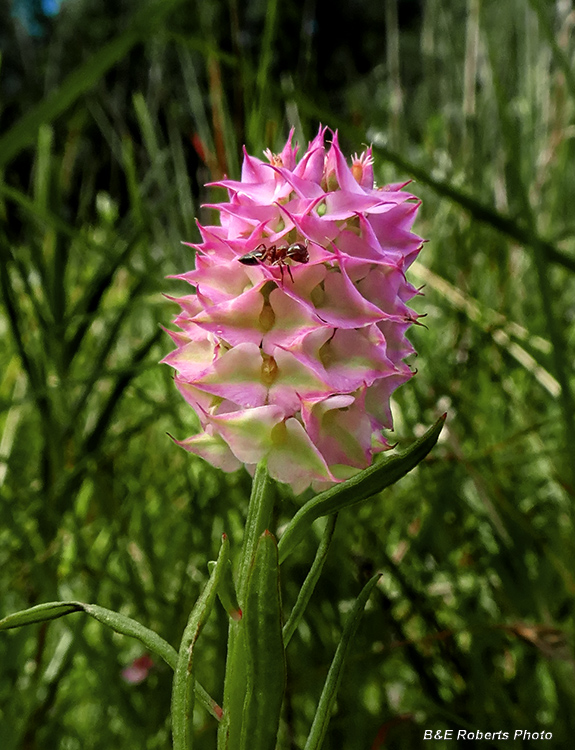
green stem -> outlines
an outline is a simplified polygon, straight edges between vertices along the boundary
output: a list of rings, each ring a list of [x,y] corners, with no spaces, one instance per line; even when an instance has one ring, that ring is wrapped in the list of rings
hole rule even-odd
[[[286,649],[301,620],[321,574],[323,567],[334,531],[337,518],[337,513],[334,514],[328,517],[314,561],[306,578],[301,588],[294,606],[288,620],[283,627],[283,640]]]
[[[174,750],[191,750],[193,746],[193,712],[195,693],[195,665],[194,660],[196,643],[214,605],[218,589],[227,564],[229,551],[229,543],[225,534],[222,538],[222,543],[218,558],[207,583],[192,611],[182,637],[176,664],[173,682],[171,714],[172,722],[173,746]]]
[[[224,685],[223,716],[218,728],[218,750],[238,750],[241,734],[242,714],[247,685],[245,626],[243,619],[230,621],[228,637],[228,650]],[[259,463],[254,478],[246,522],[237,578],[237,593],[240,610],[245,610],[245,598],[248,580],[258,541],[261,535],[270,525],[274,502],[274,487],[267,471],[267,466],[265,460]]]

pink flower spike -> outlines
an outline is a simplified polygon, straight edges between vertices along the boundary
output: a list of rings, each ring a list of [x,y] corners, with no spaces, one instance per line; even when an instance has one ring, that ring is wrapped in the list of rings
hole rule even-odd
[[[263,457],[273,478],[290,485],[294,492],[331,486],[370,465],[375,454],[389,446],[381,431],[392,426],[390,399],[394,390],[414,375],[405,361],[414,351],[405,334],[418,317],[407,305],[417,291],[408,281],[405,273],[422,248],[423,240],[411,231],[420,203],[404,189],[407,182],[374,189],[374,162],[371,147],[348,162],[340,149],[337,132],[326,149],[327,128],[322,127],[297,162],[298,146],[293,143],[293,130],[280,152],[264,151],[267,162],[245,153],[240,180],[224,179],[215,184],[228,190],[229,200],[210,205],[219,213],[219,225],[199,227],[202,242],[195,244],[197,267],[176,277],[190,284],[194,293],[175,299],[181,310],[174,323],[178,330],[170,334],[176,348],[163,360],[176,370],[175,384],[197,415],[201,431],[178,444],[227,472],[244,465],[251,473]]]

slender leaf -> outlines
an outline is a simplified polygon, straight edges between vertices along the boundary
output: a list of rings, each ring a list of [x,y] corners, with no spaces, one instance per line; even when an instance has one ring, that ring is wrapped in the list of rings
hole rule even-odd
[[[309,572],[300,590],[295,604],[291,612],[288,620],[283,627],[283,633],[284,647],[287,647],[301,620],[321,574],[335,528],[337,517],[337,512],[328,517],[315,557]]]
[[[381,574],[378,573],[371,578],[361,591],[346,622],[342,636],[327,676],[312,725],[304,750],[320,750],[325,736],[338,690],[342,677],[342,670],[349,647],[362,617],[367,601]]]
[[[44,603],[25,610],[14,613],[0,620],[0,630],[8,630],[26,625],[50,621],[77,612],[84,612],[99,622],[109,627],[117,633],[138,639],[152,652],[158,655],[175,671],[178,655],[175,649],[156,633],[133,619],[121,614],[94,604],[88,604],[76,601],[65,601]],[[195,687],[196,695],[206,710],[218,718],[218,714],[215,709],[216,703],[202,686],[196,682]]]
[[[240,741],[244,700],[247,686],[247,674],[249,667],[247,663],[247,643],[244,618],[237,620],[230,620],[228,640],[228,649],[224,687],[223,718],[218,728],[218,750],[238,750]],[[270,525],[275,495],[274,487],[267,471],[267,465],[264,458],[257,466],[253,481],[249,507],[244,530],[244,537],[239,564],[238,578],[236,586],[240,608],[245,612],[245,602],[250,572],[261,535]]]
[[[248,678],[243,712],[240,745],[240,750],[275,750],[281,710],[286,684],[286,666],[281,624],[280,572],[276,538],[267,529],[260,537],[249,576],[246,594],[244,622],[248,657]]]
[[[236,593],[233,575],[231,560],[229,560],[226,569],[222,575],[221,583],[218,589],[218,597],[223,607],[227,613],[232,619],[237,620],[241,619],[242,615],[242,611],[239,606]],[[211,575],[216,564],[214,561],[209,561],[208,566]]]
[[[333,487],[306,503],[296,514],[288,525],[279,542],[280,562],[283,562],[303,537],[317,518],[333,513],[360,502],[395,483],[420,463],[434,446],[444,425],[446,416],[444,413],[427,432],[405,451],[401,452],[386,460],[377,462],[342,484]]]
[[[245,526],[238,580],[238,596],[241,607],[247,584],[249,572],[261,534],[269,527],[274,501],[274,492],[273,485],[267,471],[267,465],[265,459],[259,463],[253,480],[249,508]]]
[[[142,642],[147,648],[158,655],[173,669],[175,668],[177,656],[175,649],[157,634],[153,631],[129,617],[97,605],[73,601],[53,602],[40,604],[28,609],[9,615],[0,621],[0,630],[5,630],[41,622],[57,619],[72,613],[82,611],[118,633],[136,638]]]

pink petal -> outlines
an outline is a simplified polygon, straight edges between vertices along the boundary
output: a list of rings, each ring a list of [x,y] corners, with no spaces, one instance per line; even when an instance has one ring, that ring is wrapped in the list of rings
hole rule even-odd
[[[269,453],[272,447],[272,431],[275,426],[283,421],[285,415],[282,409],[274,405],[269,405],[244,410],[227,415],[210,417],[210,424],[213,429],[217,430],[222,439],[226,441],[234,455],[241,463],[256,464]]]
[[[273,447],[268,456],[268,470],[271,476],[279,481],[291,485],[295,494],[300,494],[314,481],[324,481],[333,482],[337,481],[336,477],[332,474],[325,460],[299,421],[293,418],[277,425],[272,434]]]
[[[204,330],[212,333],[224,340],[231,346],[247,342],[259,345],[265,332],[265,328],[261,320],[264,303],[264,298],[260,291],[263,282],[258,286],[254,286],[238,296],[207,308],[195,316],[192,322]],[[238,263],[237,274],[243,277],[244,267]]]
[[[329,465],[338,464],[345,464],[362,469],[369,466],[371,455],[371,440],[372,430],[369,418],[365,411],[362,396],[358,402],[355,396],[334,396],[320,401],[303,403],[302,414],[305,427],[313,442],[319,449]]]
[[[242,462],[234,455],[225,441],[221,436],[216,433],[211,434],[206,432],[193,436],[182,441],[174,441],[179,445],[189,452],[199,456],[206,460],[214,466],[228,472],[234,471],[241,468]]]

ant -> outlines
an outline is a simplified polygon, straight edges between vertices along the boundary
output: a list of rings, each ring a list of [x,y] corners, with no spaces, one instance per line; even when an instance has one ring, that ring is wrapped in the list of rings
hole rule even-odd
[[[262,242],[253,250],[238,259],[243,265],[256,265],[262,263],[271,266],[279,266],[283,277],[283,268],[286,267],[293,284],[294,279],[289,265],[286,261],[290,260],[304,264],[309,262],[309,253],[307,247],[307,239],[305,244],[300,242],[293,243],[288,246],[278,247],[275,244],[268,247]]]

